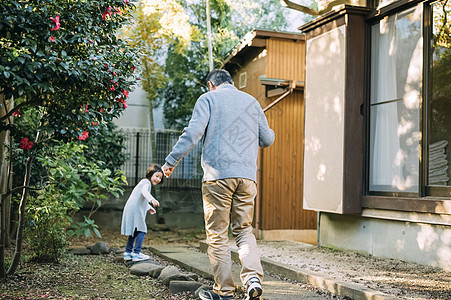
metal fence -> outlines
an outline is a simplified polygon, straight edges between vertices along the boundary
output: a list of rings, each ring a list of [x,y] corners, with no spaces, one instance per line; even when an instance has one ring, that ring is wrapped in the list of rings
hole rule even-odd
[[[149,166],[154,163],[163,164],[167,155],[171,152],[172,147],[176,143],[181,132],[172,130],[156,130],[153,134],[148,130],[142,129],[140,130],[123,130],[126,135],[125,148],[123,152],[127,157],[126,162],[122,165],[121,170],[125,173],[129,186],[133,187],[144,177]],[[177,166],[169,179],[166,179],[162,187],[199,188],[200,188],[203,172],[201,168],[201,151],[202,147],[201,142],[196,146],[182,160]],[[155,157],[151,156],[153,151]],[[152,149],[153,145],[154,151]]]

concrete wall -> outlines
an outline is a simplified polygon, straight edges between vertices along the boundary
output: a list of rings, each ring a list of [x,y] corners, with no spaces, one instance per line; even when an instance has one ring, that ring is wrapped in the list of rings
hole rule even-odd
[[[374,218],[378,216],[382,217],[385,212],[364,212],[367,216],[372,215],[375,217],[363,217],[351,215],[341,215],[329,213],[320,213],[319,240],[319,245],[329,247],[346,250],[351,250],[379,257],[383,257],[403,260],[421,264],[440,267],[451,272],[451,229],[449,225],[441,224],[440,218],[430,219],[430,223],[412,222],[414,217],[410,215],[411,222],[407,214],[404,218],[397,216],[398,220],[393,220],[381,218]]]
[[[113,122],[119,127],[124,129],[145,128],[147,129],[150,128],[149,103],[146,93],[140,86],[137,86],[133,92],[131,92],[127,100],[127,104],[128,106],[119,118],[113,120]],[[164,128],[164,119],[163,114],[162,107],[153,110],[154,128],[159,129]]]
[[[189,229],[200,229],[204,227],[202,200],[201,189],[173,189],[165,188],[160,190],[160,197],[155,197],[160,201],[161,209],[158,209],[158,214],[154,215],[147,214],[146,222],[149,229],[160,220],[169,227],[173,227]],[[123,208],[130,194],[132,189],[128,189],[121,198],[117,198],[111,197],[100,210],[95,213],[92,218],[100,228],[116,229],[120,230],[121,225],[122,213]],[[89,208],[87,207],[76,215],[76,220],[82,220],[84,215],[89,214]]]

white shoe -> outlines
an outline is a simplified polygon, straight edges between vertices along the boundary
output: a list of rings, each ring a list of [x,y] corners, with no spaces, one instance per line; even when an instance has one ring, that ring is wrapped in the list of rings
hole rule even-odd
[[[132,260],[132,256],[130,255],[133,253],[128,252],[124,252],[123,255],[125,261],[129,261]]]
[[[142,253],[133,253],[131,254],[132,258],[132,261],[140,261],[150,259],[150,256],[146,255],[141,252]]]
[[[258,277],[251,277],[246,284],[246,300],[255,300],[260,299],[260,297],[262,294],[262,287],[260,281]]]

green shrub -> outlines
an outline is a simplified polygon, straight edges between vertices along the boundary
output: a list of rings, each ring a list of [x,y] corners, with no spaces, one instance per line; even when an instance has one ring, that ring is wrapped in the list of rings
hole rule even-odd
[[[25,233],[27,244],[29,245],[33,260],[49,262],[57,261],[64,252],[69,243],[66,239],[65,229],[69,225],[68,214],[74,208],[61,201],[63,195],[52,187],[38,192],[38,197],[30,197],[26,212],[26,220]]]

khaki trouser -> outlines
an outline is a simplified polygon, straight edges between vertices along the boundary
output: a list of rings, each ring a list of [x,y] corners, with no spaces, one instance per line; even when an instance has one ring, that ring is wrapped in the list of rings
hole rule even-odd
[[[231,271],[232,264],[228,242],[228,232],[229,222],[231,225],[232,233],[235,238],[238,248],[239,255],[242,267],[241,272],[241,280],[244,285],[250,277],[257,277],[263,280],[263,271],[260,261],[260,253],[257,246],[255,237],[252,232],[252,222],[254,210],[254,199],[257,192],[256,183],[251,180],[240,178],[228,178],[212,181],[207,181],[202,184],[202,188],[205,224],[208,246],[208,255],[213,268],[215,284],[214,287],[214,292],[220,295],[230,296],[234,294],[235,286]]]

